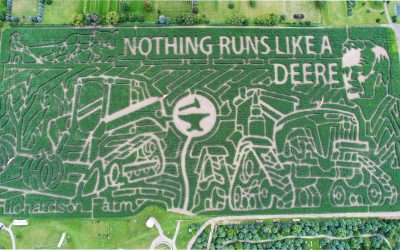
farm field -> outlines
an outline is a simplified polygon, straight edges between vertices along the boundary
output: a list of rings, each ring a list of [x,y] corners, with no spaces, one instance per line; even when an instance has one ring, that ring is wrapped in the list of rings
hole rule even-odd
[[[398,137],[399,112],[398,55],[395,37],[389,28],[311,28],[306,30],[293,28],[266,29],[262,28],[171,28],[161,29],[151,28],[43,29],[20,28],[5,30],[2,34],[1,51],[0,124],[0,214],[7,216],[104,218],[132,216],[152,204],[184,215],[272,214],[395,211],[399,209],[398,192],[400,147]]]

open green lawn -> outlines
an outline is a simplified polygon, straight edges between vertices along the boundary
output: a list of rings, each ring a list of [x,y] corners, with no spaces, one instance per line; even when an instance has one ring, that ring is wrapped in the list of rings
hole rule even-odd
[[[38,0],[13,0],[13,2],[12,15],[17,17],[28,16],[37,16],[38,12]]]
[[[83,2],[80,0],[53,0],[53,1],[52,5],[45,5],[44,24],[60,24],[69,23],[74,13],[78,12],[82,12],[83,6]]]
[[[119,0],[84,0],[83,8],[83,12],[86,13],[94,12],[99,14],[102,16],[106,15],[109,11],[118,10],[119,8]]]
[[[317,250],[322,249],[319,246],[319,239],[304,239],[304,240],[306,243],[308,248],[306,249],[311,250]]]
[[[354,25],[367,25],[376,24],[376,19],[381,19],[381,24],[387,23],[386,15],[381,13],[384,12],[383,5],[372,4],[371,2],[366,2],[358,1],[358,2],[354,11],[354,15],[349,17],[346,13],[346,5],[345,1],[327,1],[327,6],[323,10],[323,24],[329,26],[342,25],[340,26],[347,25],[349,26]]]
[[[150,216],[154,216],[160,223],[164,232],[167,236],[172,238],[175,232],[176,224],[177,219],[182,221],[177,242],[178,249],[184,249],[192,236],[188,231],[189,226],[195,223],[201,224],[210,218],[203,216],[197,216],[191,217],[169,212],[154,206],[149,206],[135,216],[129,218],[113,219],[84,219],[80,218],[68,219],[55,219],[41,218],[29,219],[29,226],[23,227],[13,227],[13,231],[17,237],[17,249],[47,248],[56,248],[61,236],[65,231],[67,235],[67,240],[63,248],[107,248],[111,249],[122,248],[148,249],[152,241],[159,235],[155,228],[151,229],[146,228],[145,223]],[[10,248],[11,244],[8,234],[0,232],[0,247]]]
[[[11,240],[8,233],[6,232],[0,231],[0,249],[11,249],[12,246],[11,241]]]

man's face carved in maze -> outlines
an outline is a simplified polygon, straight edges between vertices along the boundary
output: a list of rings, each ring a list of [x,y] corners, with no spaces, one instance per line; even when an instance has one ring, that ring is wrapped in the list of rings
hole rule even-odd
[[[348,40],[343,45],[343,53],[342,62],[344,86],[349,100],[366,99],[370,99],[374,97],[377,90],[377,88],[386,88],[390,80],[390,60],[387,51],[382,47],[378,46],[370,41]]]

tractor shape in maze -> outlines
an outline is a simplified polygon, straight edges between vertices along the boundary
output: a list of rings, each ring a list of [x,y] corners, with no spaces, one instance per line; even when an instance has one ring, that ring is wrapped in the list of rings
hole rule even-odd
[[[354,114],[343,110],[337,105],[333,108],[320,108],[308,110],[296,110],[286,113],[281,113],[273,107],[274,103],[268,103],[267,97],[271,98],[272,93],[266,93],[258,89],[245,90],[236,100],[238,110],[242,105],[250,109],[247,125],[237,124],[239,130],[244,131],[236,149],[235,159],[233,164],[235,171],[231,181],[230,190],[230,207],[234,210],[248,210],[275,207],[279,208],[302,207],[320,207],[323,196],[321,192],[321,183],[330,183],[331,189],[322,191],[327,193],[333,207],[376,205],[381,205],[387,202],[394,204],[397,199],[397,189],[392,183],[392,178],[382,170],[378,163],[378,159],[371,159],[369,143],[360,139],[359,123]],[[273,127],[273,137],[269,138],[267,129]],[[290,100],[295,108],[297,100]],[[267,115],[267,112],[275,113],[275,121],[273,114]]]
[[[382,171],[379,165],[368,156],[369,144],[359,139],[359,124],[354,114],[337,109],[321,108],[296,112],[283,118],[275,126],[275,139],[280,160],[285,166],[292,166],[292,180],[296,188],[297,206],[320,206],[321,192],[316,188],[319,181],[328,180],[332,182],[329,192],[329,197],[333,206],[381,205],[388,200],[391,205],[397,201],[397,189],[392,183],[391,177]]]

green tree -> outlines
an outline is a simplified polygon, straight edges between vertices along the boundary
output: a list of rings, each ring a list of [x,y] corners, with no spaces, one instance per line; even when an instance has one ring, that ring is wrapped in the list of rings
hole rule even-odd
[[[235,3],[231,1],[228,3],[228,8],[231,9],[233,9],[235,7]]]
[[[253,9],[256,5],[256,0],[250,0],[249,3],[249,4]]]
[[[392,22],[396,23],[398,19],[399,18],[395,15],[394,14],[391,18]]]
[[[88,25],[96,25],[100,23],[101,21],[101,17],[96,13],[88,13],[86,14],[85,15],[85,23]]]
[[[120,16],[118,12],[116,11],[113,11],[109,12],[106,16],[106,22],[111,25],[115,25],[119,22],[120,18]]]
[[[129,4],[125,1],[121,1],[120,4],[120,9],[123,11],[127,11],[129,8]]]
[[[315,3],[316,7],[321,9],[325,7],[327,3],[326,1],[320,0],[316,0]]]
[[[144,3],[144,7],[146,11],[150,12],[152,9],[152,5],[150,1],[146,0]]]
[[[83,20],[84,18],[82,14],[80,13],[75,13],[72,17],[71,23],[75,26],[79,26],[82,25]]]
[[[339,228],[338,231],[338,237],[346,237],[346,230],[343,228]]]

